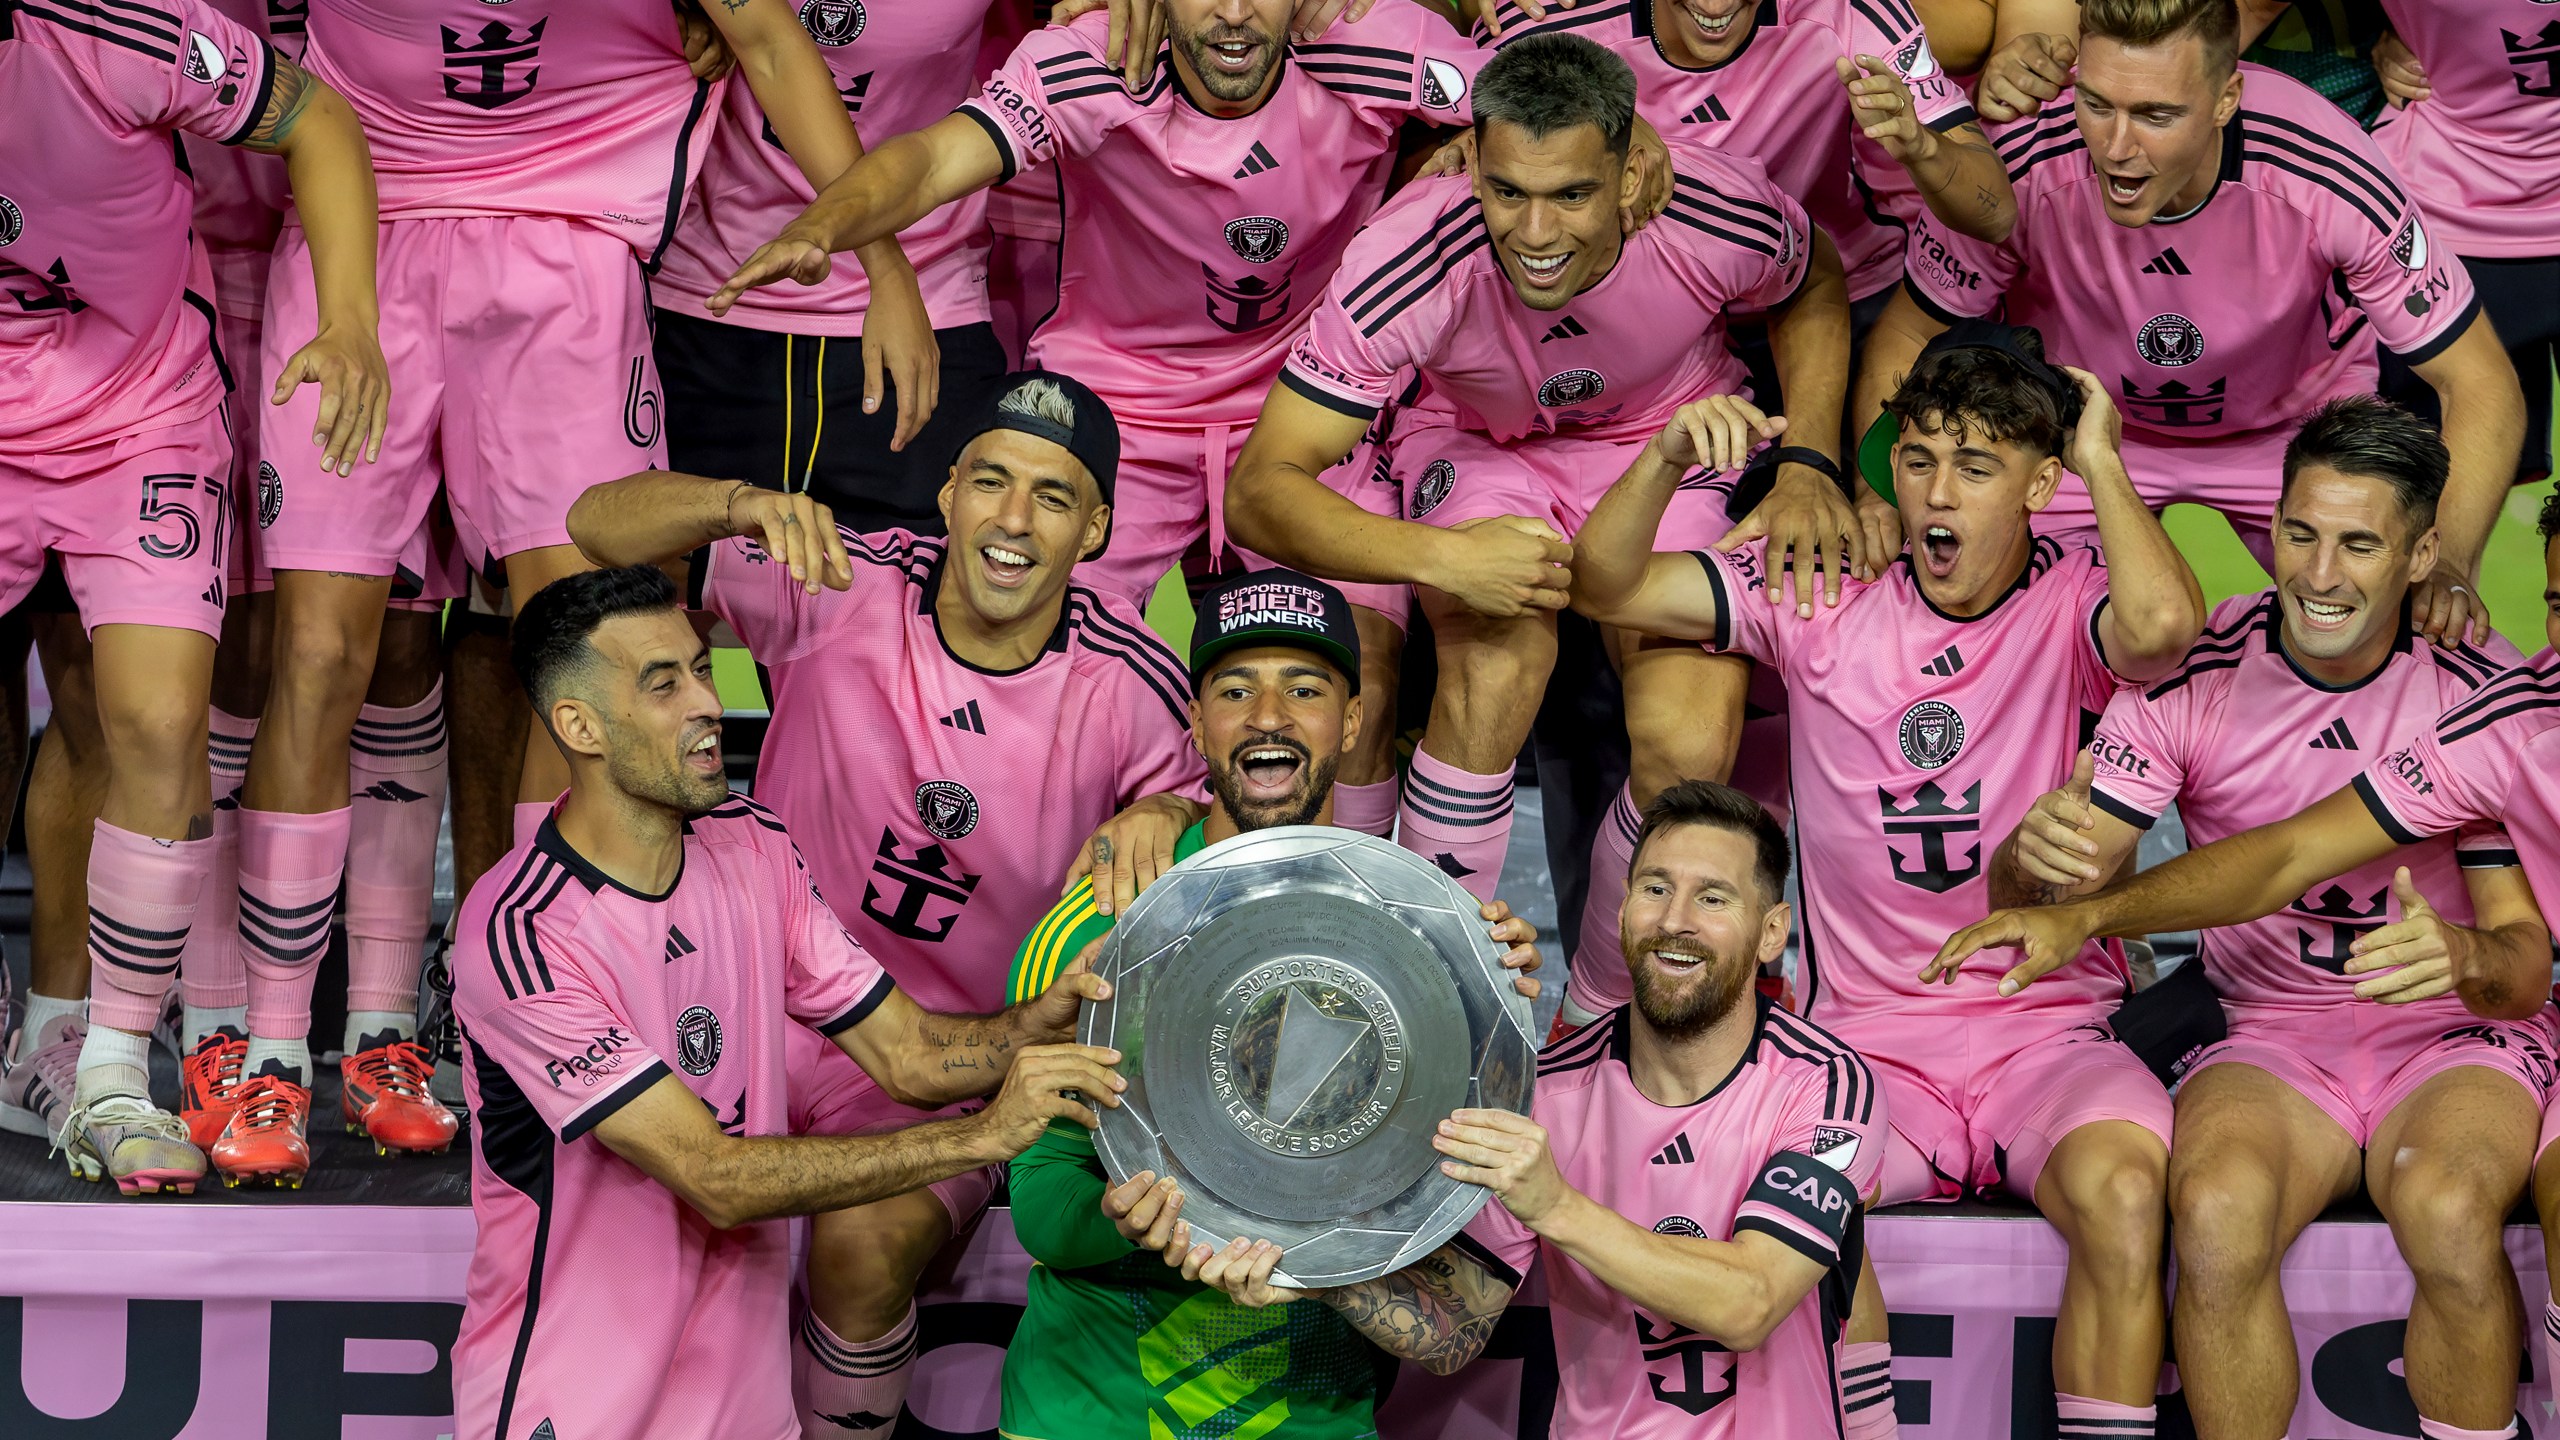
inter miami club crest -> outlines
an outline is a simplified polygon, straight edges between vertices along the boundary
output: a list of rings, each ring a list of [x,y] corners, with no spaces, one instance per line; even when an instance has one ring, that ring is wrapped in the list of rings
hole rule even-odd
[[[1417,481],[1410,499],[1409,518],[1419,520],[1445,500],[1453,485],[1455,473],[1453,463],[1445,458],[1432,461],[1423,471]]]
[[[1894,67],[1906,80],[1916,82],[1932,78],[1938,74],[1939,66],[1928,46],[1925,35],[1915,35],[1910,42],[1897,51],[1894,57]]]
[[[1444,60],[1427,58],[1424,63],[1424,73],[1420,100],[1427,108],[1446,109],[1453,108],[1465,94],[1467,87],[1464,74],[1455,66]]]
[[[715,1013],[708,1006],[694,1005],[683,1011],[678,1018],[676,1028],[677,1062],[686,1073],[698,1077],[708,1074],[718,1063],[723,1047],[722,1029]]]
[[[0,247],[5,247],[15,242],[23,232],[24,214],[15,202],[4,196],[0,196]]]
[[[1605,390],[1605,380],[1598,372],[1588,369],[1573,369],[1550,377],[1543,382],[1538,393],[1539,404],[1546,408],[1561,408],[1577,405],[1598,397]]]
[[[1225,239],[1234,253],[1251,264],[1264,264],[1278,259],[1288,243],[1289,232],[1284,222],[1274,217],[1254,216],[1229,221],[1224,228]]]
[[[2417,215],[2412,213],[2391,242],[2391,252],[2394,259],[2405,269],[2413,272],[2425,270],[2428,262],[2428,244],[2422,225]]]
[[[258,471],[257,514],[261,530],[271,527],[280,515],[282,503],[281,478],[273,464],[261,461]]]
[[[803,0],[797,15],[816,43],[832,48],[847,45],[859,38],[866,24],[866,13],[860,0]]]
[[[955,841],[972,833],[979,817],[979,805],[971,791],[959,783],[943,778],[924,782],[916,791],[915,802],[920,821],[930,833],[943,840]]]
[[[1685,1216],[1673,1215],[1664,1218],[1652,1227],[1655,1233],[1678,1238],[1708,1238],[1707,1233],[1695,1220]]]
[[[1910,763],[1924,769],[1939,769],[1953,761],[1960,753],[1966,737],[1966,725],[1963,717],[1953,706],[1938,700],[1925,700],[1912,706],[1902,718],[1899,729],[1899,742],[1902,753]]]
[[[2204,348],[2204,339],[2199,328],[2187,317],[2174,313],[2162,313],[2145,322],[2137,334],[2137,350],[2143,359],[2154,365],[2174,368],[2191,364],[2201,358]]]

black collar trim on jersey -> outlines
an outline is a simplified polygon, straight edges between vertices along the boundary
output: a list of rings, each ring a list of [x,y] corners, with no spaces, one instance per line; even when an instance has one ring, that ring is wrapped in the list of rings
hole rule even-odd
[[[2400,610],[2397,634],[2391,650],[2382,663],[2366,675],[2350,682],[2335,684],[2323,681],[2310,673],[2292,656],[2286,643],[2281,601],[2271,589],[2261,624],[2268,628],[2267,648],[2279,656],[2304,685],[2325,693],[2346,693],[2358,690],[2378,679],[2390,669],[2393,660],[2412,651],[2415,642],[2411,599],[2405,596]]]
[[[1058,618],[1039,655],[1024,665],[1005,670],[978,665],[961,656],[953,649],[944,633],[937,611],[938,596],[944,570],[953,542],[945,540],[931,546],[934,557],[920,582],[921,590],[917,611],[932,620],[935,637],[949,659],[971,672],[999,678],[1023,673],[1035,667],[1050,654],[1064,653],[1068,648],[1072,630],[1064,595],[1060,596]]]
[[[1679,0],[1630,0],[1630,14],[1634,33],[1648,41],[1664,64],[1677,71],[1689,74],[1712,74],[1732,66],[1748,51],[1760,32],[1777,24],[1778,0],[1762,0],[1756,12],[1753,25],[1733,54],[1714,64],[1700,67],[1685,66],[1671,59],[1651,21],[1656,3],[1677,5]]]
[[[1946,611],[1935,605],[1918,581],[1915,559],[1908,549],[1899,557],[1915,594],[1929,611],[1940,619],[1957,624],[1972,624],[1988,619],[1997,613],[2014,597],[2023,592],[2062,557],[2058,543],[2031,533],[2030,555],[2027,562],[2009,588],[1985,610],[1973,616],[1961,616]]]
[[[2172,225],[2184,222],[2203,212],[2210,204],[2225,182],[2238,180],[2242,172],[2243,140],[2243,115],[2236,111],[2231,119],[2222,129],[2222,152],[2214,184],[2205,197],[2189,210],[2174,216],[2162,215],[2153,217],[2150,225]]]
[[[557,828],[555,815],[546,815],[538,831],[536,849],[559,863],[591,892],[609,888],[649,903],[662,902],[670,898],[683,881],[684,859],[681,849],[678,871],[664,892],[652,894],[623,883],[602,870],[571,846]],[[682,832],[689,837],[692,832],[691,821],[685,821]]]
[[[1748,1066],[1756,1063],[1767,1026],[1772,1001],[1765,995],[1757,993],[1756,986],[1749,1000],[1754,1006],[1753,1026],[1744,1051],[1731,1070],[1700,1096],[1689,1102],[1667,1105],[1652,1100],[1633,1084],[1630,1060],[1632,1028],[1640,1021],[1632,1002],[1615,1011],[1613,1030],[1608,1042],[1610,1056],[1630,1072],[1630,1089],[1649,1104],[1661,1109],[1694,1109],[1711,1101],[1734,1082]]]

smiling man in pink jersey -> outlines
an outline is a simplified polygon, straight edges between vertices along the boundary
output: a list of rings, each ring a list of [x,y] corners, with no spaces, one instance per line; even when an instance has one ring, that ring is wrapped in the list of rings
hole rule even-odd
[[[1430,621],[1441,661],[1429,719],[1398,816],[1405,841],[1487,899],[1498,878],[1512,820],[1511,772],[1556,660],[1555,609],[1562,608],[1568,541],[1603,485],[1682,400],[1742,385],[1742,368],[1726,344],[1727,313],[1739,307],[1768,311],[1782,379],[1806,407],[1803,445],[1780,452],[1763,520],[1780,534],[1815,539],[1835,556],[1854,523],[1847,496],[1830,475],[1849,331],[1838,261],[1828,240],[1750,163],[1685,147],[1673,155],[1669,207],[1651,225],[1622,236],[1618,211],[1635,190],[1636,81],[1625,63],[1595,43],[1567,33],[1531,37],[1502,49],[1477,78],[1474,173],[1412,184],[1364,228],[1274,386],[1228,493],[1228,522],[1244,543],[1309,572],[1364,583],[1412,584]],[[1637,789],[1730,772],[1748,669],[1687,652],[1635,655],[1618,646]],[[1374,516],[1334,495],[1317,479],[1419,378],[1420,392],[1396,417],[1390,464],[1405,503],[1397,516]],[[1730,529],[1731,477],[1684,494],[1674,525],[1687,543],[1710,544]],[[1816,543],[1799,544],[1810,596]]]
[[[1057,167],[1065,234],[1056,307],[1026,343],[1026,363],[1090,382],[1122,422],[1123,467],[1108,550],[1085,565],[1083,582],[1142,606],[1162,576],[1205,538],[1213,565],[1256,560],[1230,554],[1220,500],[1267,388],[1361,224],[1382,198],[1404,124],[1466,122],[1473,77],[1485,58],[1443,19],[1405,0],[1383,0],[1360,21],[1337,23],[1312,43],[1289,41],[1290,0],[1165,0],[1166,44],[1150,84],[1134,95],[1105,56],[1111,21],[1099,13],[1029,35],[973,100],[927,130],[883,144],[741,269],[712,303],[717,309],[787,275],[807,285],[829,274],[828,253],[899,231],[932,211],[1042,165]],[[1344,772],[1344,824],[1382,833],[1395,809],[1392,730],[1381,726]],[[1363,611],[1368,693],[1393,693],[1406,597],[1393,585],[1349,589]],[[1326,479],[1363,506],[1390,510],[1395,500],[1362,453]]]
[[[1904,559],[1801,624],[1762,601],[1763,561],[1750,550],[1655,553],[1657,518],[1693,467],[1730,465],[1773,424],[1729,396],[1688,407],[1614,487],[1584,529],[1575,561],[1575,606],[1603,622],[1748,655],[1774,668],[1789,688],[1792,797],[1805,857],[1800,871],[1803,1007],[1874,1064],[1893,1111],[1880,1202],[1940,1199],[1996,1188],[2033,1201],[2070,1245],[2052,1358],[2063,1435],[2149,1435],[2164,1321],[2159,1279],[2171,1106],[2157,1079],[2104,1025],[2128,985],[2118,957],[2085,947],[2054,989],[2008,998],[1979,976],[1940,977],[1928,964],[1942,930],[1988,898],[1991,848],[2070,768],[2084,725],[2102,711],[2120,679],[2155,680],[2170,672],[2198,634],[2205,610],[2192,573],[2123,474],[2112,407],[2094,377],[2049,367],[2034,332],[1973,321],[1933,341],[1889,403],[1900,439],[1869,481],[1894,493],[1913,547]],[[2066,465],[2091,479],[2104,548],[2064,548],[2030,530]],[[1882,1305],[1862,1294],[1855,1340],[1884,1341]]]
[[[993,1015],[933,1014],[903,994],[836,920],[773,812],[730,794],[718,745],[722,710],[709,658],[662,571],[639,567],[577,575],[538,595],[519,617],[514,657],[547,735],[571,758],[572,788],[531,839],[491,869],[465,902],[454,959],[456,1007],[471,1063],[466,1082],[476,1137],[472,1195],[478,1230],[452,1366],[459,1434],[519,1440],[611,1435],[783,1440],[794,1433],[783,1339],[792,1291],[790,1227],[764,1222],[875,1198],[1014,1155],[1055,1117],[1094,1123],[1094,1104],[1117,1104],[1116,1052],[1063,1043],[1082,1001],[1110,991],[1090,975],[1071,975],[1033,1002]],[[788,1036],[821,1034],[886,1087],[925,1104],[1003,1091],[983,1112],[885,1137],[788,1138]]]
[[[1993,314],[2043,329],[2056,353],[2100,373],[2127,419],[2127,465],[2147,503],[2195,502],[2217,508],[2263,560],[2283,446],[2299,416],[2325,398],[2374,389],[2377,344],[2402,359],[2442,395],[2453,470],[2442,503],[2439,570],[2418,593],[2421,632],[2473,639],[2489,626],[2476,581],[2481,550],[2511,476],[2523,418],[2521,393],[2461,266],[2434,244],[2394,170],[2348,118],[2314,92],[2274,71],[2236,64],[2233,0],[2089,0],[2071,105],[2001,129],[1995,138],[2016,183],[2019,224],[2006,244],[1986,247],[1923,219],[1913,228],[1906,283],[1869,339],[1856,411],[1866,421],[1926,339],[1957,317]],[[2038,524],[2059,539],[2086,538],[2091,510],[2076,478]]]
[[[1005,960],[1056,899],[1060,878],[1094,829],[1134,802],[1170,810],[1176,833],[1196,815],[1204,770],[1189,740],[1189,686],[1180,664],[1128,604],[1071,582],[1078,560],[1104,542],[1116,486],[1113,418],[1092,392],[1059,374],[1011,374],[973,420],[940,497],[952,542],[895,531],[842,538],[821,507],[737,482],[656,473],[595,488],[572,511],[573,534],[603,564],[688,560],[694,604],[730,623],[764,668],[773,704],[757,791],[808,844],[814,876],[854,935],[910,993],[937,1010],[993,1010],[1004,1003]],[[812,1328],[801,1331],[803,1418],[813,1436],[837,1435],[840,1414],[896,1414],[913,1352],[913,1288],[928,1262],[986,1208],[996,1173],[974,1169],[871,1206],[820,1218],[811,1247]],[[842,1134],[911,1126],[941,1113],[900,1102],[843,1059],[811,1044],[794,1068],[793,1129]]]
[[[1320,1302],[1397,1356],[1444,1375],[1473,1361],[1533,1265],[1548,1266],[1548,1313],[1562,1367],[1557,1432],[1641,1440],[1709,1440],[1841,1434],[1840,1340],[1863,1255],[1862,1203],[1886,1151],[1886,1099],[1868,1065],[1832,1035],[1754,994],[1758,965],[1784,952],[1791,915],[1783,896],[1789,853],[1784,829],[1749,796],[1709,781],[1673,785],[1647,807],[1618,936],[1635,1000],[1543,1051],[1531,1114],[1460,1109],[1433,1136],[1445,1172],[1497,1196],[1457,1238],[1418,1264],[1373,1281],[1308,1293],[1270,1284],[1280,1247],[1243,1238],[1214,1253],[1177,1222],[1142,1240],[1247,1306]],[[1890,1409],[1890,1388],[1868,1398]]]
[[[0,291],[0,449],[0,610],[16,606],[54,556],[90,636],[108,774],[87,868],[94,1024],[82,1040],[75,1105],[54,1136],[78,1174],[113,1177],[121,1190],[192,1189],[205,1164],[180,1124],[148,1101],[146,1049],[201,898],[212,850],[206,732],[211,666],[223,608],[232,445],[222,414],[230,379],[217,342],[212,282],[175,136],[182,132],[284,155],[310,220],[321,281],[316,313],[278,331],[277,396],[317,383],[293,435],[319,442],[329,463],[349,465],[381,436],[384,364],[374,337],[373,196],[362,133],[343,101],[256,35],[196,0],[161,5],[16,5],[0,16],[0,94],[50,121],[0,136]]]
[[[2513,1413],[2522,1314],[2501,1240],[2504,1218],[2525,1189],[2555,1044],[2547,1016],[2483,1022],[2468,1014],[2443,961],[2389,966],[2366,951],[2386,923],[2427,912],[2488,934],[2520,975],[2547,961],[2550,940],[2505,834],[2480,828],[2405,847],[2318,883],[2272,916],[2203,934],[2199,957],[2228,1017],[2229,1037],[2194,1059],[2179,1090],[2169,1198],[2178,1262],[2175,1327],[2186,1403],[2204,1440],[2275,1434],[2294,1412],[2300,1369],[2278,1269],[2291,1242],[2325,1208],[2365,1187],[2390,1222],[2418,1286],[2407,1326],[2405,1376],[2427,1435],[2494,1433]],[[2046,796],[1993,859],[1995,900],[2083,894],[2117,872],[2155,819],[2175,803],[2193,843],[2204,844],[2295,812],[2353,777],[2380,746],[2421,729],[2519,658],[2496,636],[2480,649],[2416,644],[2406,605],[2409,584],[2434,561],[2433,507],[2448,465],[2443,443],[2422,419],[2367,396],[2331,401],[2304,423],[2289,446],[2275,526],[2276,587],[2227,601],[2177,674],[2114,698],[2071,785]]]
[[[226,1179],[296,1184],[308,1168],[310,990],[350,853],[349,749],[376,665],[385,603],[441,489],[471,563],[494,576],[502,563],[518,602],[581,563],[565,532],[565,510],[583,486],[659,462],[662,412],[647,339],[646,274],[665,249],[702,153],[706,112],[719,96],[690,73],[673,12],[662,0],[492,7],[475,0],[316,0],[307,13],[306,62],[351,99],[372,146],[381,193],[386,348],[395,386],[404,397],[380,466],[361,481],[271,442],[262,472],[262,551],[277,580],[275,676],[239,798],[240,905],[249,976],[245,1103],[211,1153]],[[782,0],[709,7],[780,134],[814,173],[832,177],[860,151],[817,50]],[[440,1148],[451,1122],[415,1093],[414,1015],[393,1004],[417,959],[409,946],[369,946],[352,956],[352,1072],[389,1076],[393,1107],[350,1114],[389,1146]],[[305,323],[312,301],[304,228],[287,224],[270,278],[267,345]],[[437,727],[433,698],[365,718],[369,749],[417,749]],[[565,778],[557,751],[529,731],[519,799],[551,799]],[[305,413],[288,404],[275,428],[291,434]]]

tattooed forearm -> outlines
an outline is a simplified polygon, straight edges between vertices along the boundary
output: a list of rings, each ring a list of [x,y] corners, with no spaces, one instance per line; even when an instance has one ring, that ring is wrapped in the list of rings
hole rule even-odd
[[[1387,1352],[1418,1364],[1434,1374],[1449,1375],[1472,1361],[1482,1350],[1506,1306],[1511,1290],[1485,1273],[1481,1267],[1445,1247],[1412,1266],[1385,1277],[1319,1293],[1317,1297]]]
[[[240,143],[253,151],[272,153],[280,151],[316,93],[323,89],[305,70],[280,53],[274,56],[274,77],[265,108],[257,125]]]

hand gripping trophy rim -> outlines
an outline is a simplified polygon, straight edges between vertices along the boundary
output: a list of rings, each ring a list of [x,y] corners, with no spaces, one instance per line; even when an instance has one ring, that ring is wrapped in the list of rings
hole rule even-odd
[[[1083,1009],[1078,1039],[1122,1049],[1129,1086],[1119,1107],[1103,1111],[1095,1146],[1114,1185],[1143,1169],[1178,1180],[1195,1241],[1220,1246],[1236,1238],[1269,1239],[1285,1249],[1274,1283],[1316,1289],[1390,1274],[1437,1249],[1474,1217],[1491,1192],[1442,1176],[1429,1138],[1449,1111],[1464,1106],[1529,1110],[1538,1054],[1529,1002],[1515,991],[1473,897],[1431,863],[1382,839],[1327,826],[1290,826],[1253,832],[1205,849],[1167,871],[1119,919],[1093,964],[1115,994]]]

